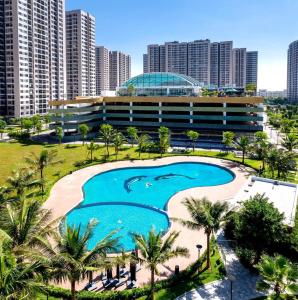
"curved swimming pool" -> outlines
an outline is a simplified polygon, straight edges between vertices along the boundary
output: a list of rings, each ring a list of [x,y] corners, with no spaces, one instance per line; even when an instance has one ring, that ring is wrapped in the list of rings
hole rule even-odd
[[[175,163],[161,166],[143,167],[132,167],[117,169],[101,173],[93,177],[86,182],[83,187],[84,199],[77,207],[68,213],[67,218],[67,223],[72,225],[87,224],[90,219],[94,218],[100,221],[95,230],[94,236],[87,247],[92,248],[95,244],[112,230],[119,229],[118,235],[122,246],[125,250],[130,250],[134,248],[130,233],[135,232],[146,235],[152,226],[158,231],[166,232],[169,226],[169,221],[166,213],[168,200],[177,192],[194,187],[213,186],[229,183],[234,179],[234,173],[227,169],[216,165],[203,163],[191,162],[185,162],[181,163]]]

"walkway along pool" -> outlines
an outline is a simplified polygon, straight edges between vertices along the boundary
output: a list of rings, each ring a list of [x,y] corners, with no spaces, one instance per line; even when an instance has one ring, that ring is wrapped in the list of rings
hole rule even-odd
[[[101,239],[114,229],[119,229],[120,242],[124,250],[130,250],[134,248],[134,244],[131,237],[130,233],[134,232],[145,234],[149,231],[152,226],[158,231],[166,232],[170,226],[169,219],[166,212],[167,208],[167,203],[174,194],[180,191],[195,187],[214,186],[229,183],[235,178],[234,173],[223,167],[211,164],[194,162],[185,162],[181,163],[175,163],[161,166],[143,167],[132,167],[116,169],[101,173],[89,179],[83,186],[84,200],[74,209],[67,214],[67,223],[73,225],[86,225],[90,219],[96,218],[100,223],[96,227],[94,235],[89,244],[90,249]]]

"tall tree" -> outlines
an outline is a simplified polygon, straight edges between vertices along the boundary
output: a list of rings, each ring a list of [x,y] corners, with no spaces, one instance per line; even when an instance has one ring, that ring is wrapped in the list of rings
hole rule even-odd
[[[192,147],[194,153],[195,145],[195,144],[199,137],[199,133],[193,130],[188,130],[186,133],[187,137],[191,140],[192,144]]]
[[[12,172],[12,176],[8,176],[7,182],[10,186],[10,190],[16,193],[17,199],[22,199],[25,194],[26,190],[33,188],[40,184],[40,182],[39,181],[34,179],[35,172],[31,169],[27,168],[20,168],[22,169],[15,170]]]
[[[188,249],[180,247],[174,247],[174,244],[179,234],[178,232],[171,232],[166,238],[162,239],[162,233],[156,233],[152,228],[149,233],[148,237],[138,234],[133,234],[134,240],[137,248],[138,248],[140,255],[137,257],[133,255],[133,258],[141,263],[146,265],[150,269],[151,275],[151,288],[150,299],[153,300],[154,298],[155,274],[159,275],[158,269],[158,265],[163,264],[170,259],[180,256],[188,257]]]
[[[62,142],[63,136],[63,128],[59,126],[60,127],[56,127],[56,134],[59,140],[59,144],[63,143]]]
[[[285,257],[278,255],[273,258],[269,256],[264,255],[261,260],[257,266],[262,279],[257,282],[257,290],[263,291],[267,293],[273,291],[275,292],[274,299],[281,299],[281,294],[292,295],[296,295],[298,292],[298,269],[297,265],[290,263]]]
[[[170,145],[170,132],[169,128],[162,126],[158,129],[159,139],[159,147],[161,156],[165,153]]]
[[[80,124],[78,129],[79,129],[80,134],[82,135],[83,141],[83,146],[85,143],[85,141],[87,137],[88,131],[89,133],[89,128],[87,124]]]
[[[112,141],[113,141],[115,133],[115,131],[112,126],[113,125],[107,124],[102,124],[100,128],[100,135],[102,138],[104,142],[106,149],[108,158],[110,155],[109,150],[109,146]]]
[[[93,235],[94,229],[98,223],[94,220],[88,223],[85,230],[79,225],[78,227],[65,225],[60,237],[56,240],[55,254],[50,258],[50,266],[53,270],[51,275],[57,282],[61,282],[67,280],[71,283],[71,299],[76,300],[76,283],[83,279],[88,277],[90,273],[102,269],[106,266],[107,258],[107,253],[118,251],[118,239],[114,237],[115,231],[110,233],[110,234],[100,241],[90,250],[88,250],[88,244]]]
[[[212,234],[218,230],[221,226],[228,208],[227,202],[220,202],[218,201],[214,203],[211,202],[205,197],[201,199],[188,198],[190,199],[185,199],[183,203],[187,210],[190,216],[190,220],[174,219],[179,222],[183,225],[190,229],[195,230],[199,230],[203,229],[206,235],[207,241],[207,268],[211,268],[210,251],[210,239]]]
[[[254,138],[255,142],[267,142],[268,140],[268,136],[266,132],[262,131],[259,131],[254,134]]]
[[[134,142],[137,141],[138,137],[138,129],[135,127],[131,126],[127,128],[127,134],[131,142],[131,147],[135,146],[134,145]]]
[[[244,163],[245,158],[245,154],[246,154],[249,147],[249,138],[246,136],[244,135],[242,136],[235,141],[236,148],[241,150],[242,152],[242,163]]]
[[[116,132],[114,136],[113,143],[115,150],[116,161],[118,158],[118,154],[121,147],[126,141],[125,137],[124,136],[121,132]]]
[[[279,157],[280,154],[277,148],[276,147],[272,147],[268,152],[266,159],[266,161],[268,165],[271,172],[271,177],[274,178],[274,172],[277,166],[277,164]]]
[[[94,143],[94,141],[91,141],[87,147],[88,155],[90,155],[90,159],[92,163],[93,161],[93,155],[94,151],[95,151],[99,149],[99,145]]]
[[[233,144],[233,142],[235,135],[234,133],[230,131],[225,131],[227,132],[223,132],[223,135],[222,142],[225,146],[227,153],[228,151],[228,147],[231,147]]]
[[[28,157],[25,159],[29,166],[30,166],[35,170],[40,173],[40,177],[42,192],[44,192],[44,171],[47,167],[62,163],[62,160],[57,159],[57,154],[58,154],[57,150],[53,150],[49,151],[47,150],[43,150],[38,154],[32,152],[30,157]]]
[[[293,133],[286,134],[286,135],[283,139],[282,146],[289,151],[292,152],[293,150],[298,148],[298,138],[297,134],[293,132]]]
[[[137,143],[138,141],[138,146],[139,156],[140,158],[141,153],[146,147],[150,140],[150,136],[147,134],[141,134],[138,138]]]
[[[17,254],[23,254],[25,250],[30,250],[34,249],[42,253],[52,253],[52,248],[48,238],[57,237],[57,228],[59,220],[53,220],[51,211],[43,208],[41,202],[31,199],[23,199],[17,203],[8,203],[1,209],[0,220],[0,233],[3,232],[10,237],[12,251]]]

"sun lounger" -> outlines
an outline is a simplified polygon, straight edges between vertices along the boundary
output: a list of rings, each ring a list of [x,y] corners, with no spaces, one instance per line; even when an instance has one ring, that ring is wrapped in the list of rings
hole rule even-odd
[[[131,281],[127,286],[128,290],[129,289],[137,288],[137,284],[136,281]]]

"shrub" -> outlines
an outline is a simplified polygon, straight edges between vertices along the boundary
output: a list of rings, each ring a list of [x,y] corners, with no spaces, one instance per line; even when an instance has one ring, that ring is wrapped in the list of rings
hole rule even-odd
[[[236,247],[236,254],[238,257],[241,263],[248,268],[252,269],[255,262],[257,258],[256,252],[254,250],[239,246],[241,247]]]

